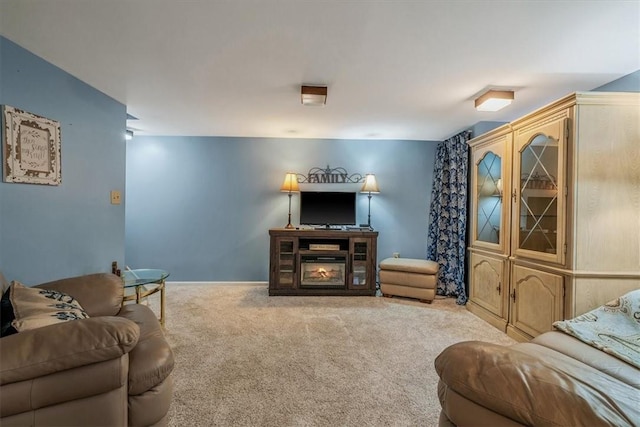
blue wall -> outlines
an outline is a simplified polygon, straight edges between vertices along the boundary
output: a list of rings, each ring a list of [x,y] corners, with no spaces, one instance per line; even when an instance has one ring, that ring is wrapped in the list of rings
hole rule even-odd
[[[22,109],[61,122],[61,159],[62,183],[58,186],[0,183],[0,269],[8,280],[19,280],[29,285],[64,277],[101,271],[110,271],[111,261],[124,262],[124,205],[110,205],[109,190],[125,190],[125,148],[123,136],[126,124],[126,107],[58,68],[25,50],[7,39],[0,37],[0,103]]]
[[[426,234],[436,143],[426,141],[365,141],[239,138],[137,137],[125,146],[123,138],[126,114],[125,106],[0,36],[0,102],[60,121],[62,132],[62,184],[56,187],[36,185],[0,183],[0,269],[8,279],[33,284],[62,277],[109,270],[111,261],[125,262],[133,267],[156,267],[170,269],[172,280],[223,281],[268,280],[268,228],[285,226],[287,213],[287,196],[278,191],[286,171],[305,173],[312,167],[344,167],[351,173],[376,173],[382,192],[372,198],[372,225],[380,232],[378,258],[382,259],[398,251],[405,257],[424,257],[427,243]],[[595,90],[639,91],[640,70]],[[361,194],[358,199],[358,222],[366,222],[367,198]],[[110,205],[109,190],[121,190],[126,204]],[[478,123],[474,129],[476,135],[488,130],[498,123]],[[297,223],[299,198],[293,197],[293,222]],[[321,189],[358,190],[358,185],[340,188],[329,186]],[[125,154],[127,179],[125,195]],[[125,205],[127,215],[125,240]]]
[[[477,137],[494,129],[506,123],[506,122],[485,121],[481,121],[470,127],[472,135],[471,134],[472,138]]]
[[[620,78],[597,88],[593,91],[625,92],[640,92],[640,70],[635,71],[635,72]]]
[[[305,174],[313,167],[343,167],[350,173],[375,173],[381,192],[372,196],[371,207],[372,225],[380,233],[378,241],[378,258],[383,259],[399,251],[403,257],[425,258],[427,242],[427,230],[436,142],[416,141],[316,140],[290,139],[203,137],[136,137],[127,143],[126,262],[132,268],[163,268],[169,270],[173,281],[268,281],[269,245],[268,229],[286,226],[288,209],[288,195],[279,191],[286,172],[291,171]],[[316,190],[359,191],[361,184],[315,186],[301,185],[301,190]],[[359,224],[367,221],[367,196],[359,193],[357,211]],[[299,225],[299,195],[295,194],[292,200],[292,223]]]

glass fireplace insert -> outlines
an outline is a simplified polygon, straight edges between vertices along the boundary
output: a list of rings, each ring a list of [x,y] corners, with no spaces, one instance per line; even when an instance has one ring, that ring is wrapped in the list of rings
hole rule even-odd
[[[302,255],[300,266],[300,283],[301,287],[314,288],[344,288],[346,285],[346,256],[340,255]]]

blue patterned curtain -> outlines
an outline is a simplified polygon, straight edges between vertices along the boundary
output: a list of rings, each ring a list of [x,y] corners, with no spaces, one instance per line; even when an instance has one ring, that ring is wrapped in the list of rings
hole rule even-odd
[[[465,262],[467,218],[467,193],[468,147],[467,142],[470,138],[470,131],[465,131],[438,144],[434,172],[434,180],[429,221],[429,245],[427,251],[427,258],[438,262],[440,268],[437,291],[439,295],[457,297],[457,304],[464,305],[467,300],[465,288]]]

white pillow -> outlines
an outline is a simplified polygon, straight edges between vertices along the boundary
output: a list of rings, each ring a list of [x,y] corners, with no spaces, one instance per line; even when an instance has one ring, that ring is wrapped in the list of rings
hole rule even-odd
[[[17,332],[20,332],[71,320],[85,319],[89,317],[78,302],[72,296],[53,290],[28,287],[16,281],[11,282],[9,297],[15,318],[11,323]]]

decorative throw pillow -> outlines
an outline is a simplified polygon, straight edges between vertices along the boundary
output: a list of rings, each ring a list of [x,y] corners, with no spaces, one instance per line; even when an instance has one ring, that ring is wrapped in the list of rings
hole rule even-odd
[[[83,319],[89,317],[78,302],[72,296],[53,290],[27,287],[17,281],[13,281],[10,287],[2,297],[2,336],[50,325],[71,320]],[[5,323],[11,318],[9,325]]]
[[[613,300],[598,308],[568,320],[554,322],[553,325],[556,329],[573,336],[590,345],[640,368],[640,290],[635,290]]]

